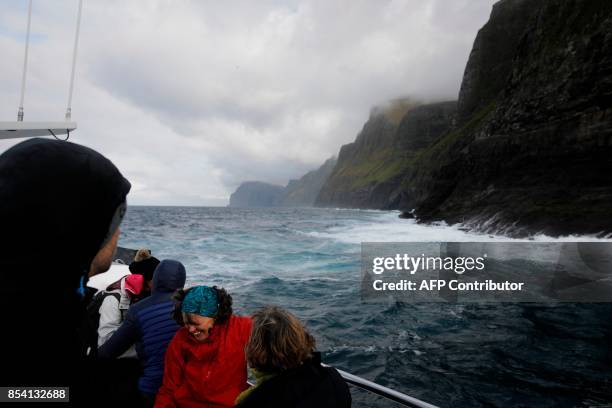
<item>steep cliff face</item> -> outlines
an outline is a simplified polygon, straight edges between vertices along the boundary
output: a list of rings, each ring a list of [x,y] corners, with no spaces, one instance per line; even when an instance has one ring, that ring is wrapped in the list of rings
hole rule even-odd
[[[481,230],[523,235],[539,232],[554,234],[612,232],[612,1],[582,0],[502,0],[495,4],[488,22],[478,33],[466,67],[457,104],[411,105],[393,120],[381,109],[375,110],[354,143],[342,147],[336,167],[317,198],[316,205],[367,208],[413,210],[421,221],[444,220],[452,223],[461,222]]]
[[[350,208],[363,208],[386,209],[397,208],[400,196],[400,182],[407,172],[411,169],[416,158],[422,149],[428,146],[450,128],[456,105],[454,101],[423,105],[405,99],[399,107],[396,101],[387,107],[374,109],[368,121],[354,143],[342,146],[335,169],[321,190],[316,202],[316,206],[330,206]]]
[[[375,203],[373,191],[379,184],[380,172],[388,169],[392,159],[392,147],[393,135],[397,125],[387,118],[383,113],[373,112],[370,118],[366,123],[354,143],[344,145],[340,150],[336,167],[322,188],[315,202],[316,206],[332,206],[350,208],[364,208],[385,206],[389,192],[385,191],[377,195],[383,200]]]
[[[537,7],[533,0],[502,0],[494,5],[488,22],[479,30],[473,45],[464,73],[458,99],[458,123],[464,123],[469,121],[471,116],[486,106],[496,98],[505,85],[513,69],[513,59],[520,41]]]
[[[270,207],[277,206],[283,194],[285,189],[284,187],[256,181],[242,183],[234,193],[230,197],[229,207]]]
[[[337,162],[336,158],[329,158],[319,169],[311,171],[307,173],[299,179],[295,180],[290,180],[285,189],[279,205],[291,207],[308,207],[313,206],[316,199],[323,185],[329,177],[333,170]]]
[[[504,0],[495,5],[489,22],[480,30],[467,66],[459,98],[457,126],[424,151],[415,164],[415,171],[404,176],[399,207],[405,210],[414,208],[421,220],[442,219],[451,222],[464,222],[483,230],[506,230],[510,233],[523,234],[541,231],[553,234],[612,232],[612,3],[592,0]]]

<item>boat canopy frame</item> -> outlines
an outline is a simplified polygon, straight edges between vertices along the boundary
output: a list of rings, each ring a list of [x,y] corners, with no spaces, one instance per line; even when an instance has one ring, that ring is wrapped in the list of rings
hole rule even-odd
[[[58,139],[57,135],[66,135],[65,141],[70,137],[70,132],[76,130],[77,124],[71,120],[72,102],[77,54],[79,39],[83,0],[79,0],[75,35],[73,47],[73,51],[67,105],[65,116],[65,120],[61,122],[47,121],[49,122],[24,122],[24,100],[26,84],[31,26],[32,6],[32,0],[29,0],[27,22],[25,47],[21,86],[20,98],[16,122],[0,122],[0,139],[6,139],[45,136],[52,136]]]
[[[18,121],[16,122],[0,122],[0,139],[5,139],[31,137],[48,136],[67,135],[68,138],[72,131],[76,130],[77,126],[76,122],[69,121],[63,122],[28,122]]]

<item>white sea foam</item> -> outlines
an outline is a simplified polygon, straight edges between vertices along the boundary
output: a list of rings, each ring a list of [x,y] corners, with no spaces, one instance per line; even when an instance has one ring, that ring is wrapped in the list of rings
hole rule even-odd
[[[307,235],[318,238],[329,239],[344,243],[357,244],[364,242],[481,242],[504,241],[528,242],[535,241],[542,242],[575,241],[588,242],[593,241],[608,242],[612,240],[598,238],[586,235],[582,236],[574,235],[555,238],[540,234],[528,239],[514,239],[501,235],[479,233],[465,230],[459,225],[450,226],[443,222],[428,224],[420,224],[412,219],[407,220],[398,218],[399,211],[387,211],[383,212],[377,211],[370,221],[349,221],[344,225],[333,227],[325,231],[308,232]]]
[[[350,345],[344,344],[342,345],[332,346],[326,351],[328,354],[332,354],[346,351],[364,353],[375,353],[391,351],[392,352],[405,353],[411,351],[418,355],[422,355],[422,352],[413,350],[413,349],[404,347],[400,347],[368,345]]]

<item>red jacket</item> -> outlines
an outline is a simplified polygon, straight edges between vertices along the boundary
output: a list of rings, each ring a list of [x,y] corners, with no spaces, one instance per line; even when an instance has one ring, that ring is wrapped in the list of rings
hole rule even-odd
[[[251,319],[247,317],[240,317],[232,315],[228,321],[221,325],[215,325],[211,331],[209,339],[203,343],[198,342],[190,335],[185,327],[181,328],[170,343],[166,353],[163,383],[157,395],[154,408],[179,407],[233,407],[238,394],[247,388],[247,368],[244,350],[250,335],[252,323]]]

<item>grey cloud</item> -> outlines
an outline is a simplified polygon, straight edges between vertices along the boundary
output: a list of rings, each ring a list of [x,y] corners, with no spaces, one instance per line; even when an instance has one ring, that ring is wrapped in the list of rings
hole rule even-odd
[[[303,2],[268,1],[260,2],[174,2],[162,1],[130,2],[126,1],[85,2],[74,102],[75,118],[82,123],[77,139],[110,154],[143,189],[134,191],[134,201],[145,204],[168,203],[183,200],[185,204],[219,203],[220,197],[227,197],[242,180],[253,179],[282,184],[318,166],[356,136],[367,118],[371,107],[397,97],[410,96],[429,100],[456,99],[463,70],[477,30],[485,23],[494,0]],[[76,8],[74,1],[35,2],[37,26],[46,37],[32,49],[38,52],[26,99],[39,105],[28,112],[62,114]],[[10,60],[21,61],[22,45],[14,32],[26,21],[22,10],[15,6],[0,17],[0,44]],[[1,114],[14,116],[17,85],[8,84],[3,76],[13,76],[20,68],[0,67],[0,104]]]

